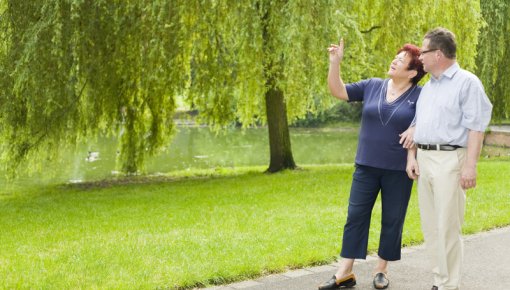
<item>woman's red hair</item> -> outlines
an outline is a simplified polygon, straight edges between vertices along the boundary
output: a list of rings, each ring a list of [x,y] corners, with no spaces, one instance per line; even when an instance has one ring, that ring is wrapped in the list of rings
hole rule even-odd
[[[407,53],[411,58],[408,68],[410,70],[416,70],[417,72],[416,76],[413,78],[411,80],[413,84],[417,84],[423,77],[426,73],[423,68],[423,64],[419,59],[420,53],[420,49],[416,46],[412,44],[405,44],[402,48],[401,47],[397,53],[397,54],[402,52],[403,51]]]

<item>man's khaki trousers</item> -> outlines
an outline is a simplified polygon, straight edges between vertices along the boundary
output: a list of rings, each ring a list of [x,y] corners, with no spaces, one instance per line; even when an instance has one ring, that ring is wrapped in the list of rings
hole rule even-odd
[[[452,151],[418,150],[417,157],[420,173],[418,180],[418,191],[421,222],[425,243],[431,262],[431,266],[434,277],[434,285],[438,286],[440,290],[447,289],[459,289],[461,274],[461,267],[463,255],[463,243],[461,233],[461,228],[464,220],[465,202],[465,192],[460,185],[461,170],[465,160],[466,152],[465,147]]]

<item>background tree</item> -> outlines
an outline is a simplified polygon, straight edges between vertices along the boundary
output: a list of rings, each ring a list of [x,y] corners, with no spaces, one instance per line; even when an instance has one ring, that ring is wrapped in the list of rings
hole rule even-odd
[[[24,160],[38,160],[41,155],[51,157],[58,153],[59,146],[103,134],[120,135],[120,152],[119,159],[124,172],[136,172],[143,161],[146,153],[152,153],[167,141],[173,130],[174,95],[178,94],[184,80],[180,72],[185,65],[180,57],[183,33],[179,24],[181,6],[169,1],[101,1],[83,0],[77,1],[48,0],[44,1],[2,1],[3,8],[1,22],[2,27],[1,82],[0,96],[2,129],[5,145],[3,159],[8,161],[11,169]]]
[[[295,167],[291,149],[288,122],[302,116],[308,111],[315,111],[330,104],[331,98],[325,98],[325,67],[327,67],[325,49],[329,41],[336,38],[340,30],[357,30],[347,12],[339,13],[333,9],[337,4],[333,1],[262,1],[195,1],[190,5],[192,14],[188,25],[192,27],[191,80],[189,87],[188,101],[200,111],[204,121],[210,124],[222,126],[236,120],[245,126],[268,123],[270,154],[270,163],[268,171],[272,172]]]
[[[484,85],[486,91],[493,105],[493,119],[497,121],[508,120],[510,108],[510,84],[509,80],[510,70],[510,37],[510,2],[503,0],[481,0],[481,8],[484,24],[481,30],[478,52],[476,60],[477,68],[477,73]]]

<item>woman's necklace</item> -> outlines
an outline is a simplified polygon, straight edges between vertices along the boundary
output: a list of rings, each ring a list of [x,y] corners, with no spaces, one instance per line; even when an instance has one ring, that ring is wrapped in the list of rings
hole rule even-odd
[[[378,111],[380,120],[382,125],[385,126],[387,125],[393,116],[403,103],[408,99],[411,94],[416,88],[417,86],[415,85],[410,88],[405,92],[398,98],[395,101],[402,99],[402,100],[398,105],[391,113],[386,122],[383,121],[382,111],[382,107],[383,99],[386,99],[387,90],[388,86],[389,80],[385,81],[381,87],[380,96],[378,104]]]
[[[413,85],[409,86],[408,87],[407,83],[405,87],[396,89],[394,88],[395,86],[394,82],[390,79],[388,82],[387,86],[388,86],[387,92],[389,92],[390,98],[390,100],[387,99],[387,102],[390,103],[396,100],[400,95],[408,90]]]

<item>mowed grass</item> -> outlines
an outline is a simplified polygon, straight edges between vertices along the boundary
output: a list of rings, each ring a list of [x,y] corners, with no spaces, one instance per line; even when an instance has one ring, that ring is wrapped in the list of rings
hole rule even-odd
[[[261,173],[264,167],[216,173],[200,172],[219,176],[197,178],[177,177],[169,180],[119,185],[100,183],[90,187],[60,186],[0,189],[0,288],[38,288],[42,289],[101,288],[127,289],[184,288],[224,283],[305,266],[328,263],[336,259],[341,246],[342,230],[346,217],[351,177],[354,169],[352,165],[307,166],[300,170],[269,175]],[[465,232],[470,233],[510,224],[510,163],[505,160],[479,163],[479,187],[468,192]],[[408,212],[404,235],[404,246],[422,242],[416,192],[413,193]],[[376,250],[379,234],[380,205],[378,201],[374,209],[369,247],[371,252]]]

